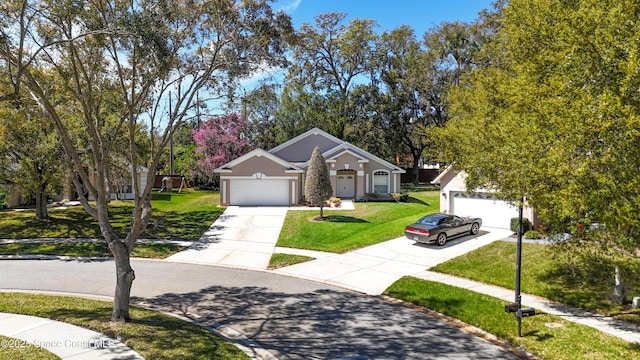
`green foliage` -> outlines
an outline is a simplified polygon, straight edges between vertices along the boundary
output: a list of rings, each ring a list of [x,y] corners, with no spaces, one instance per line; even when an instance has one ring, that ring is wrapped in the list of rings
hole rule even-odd
[[[539,239],[541,238],[541,234],[536,230],[528,230],[523,235],[525,239]]]
[[[274,253],[271,258],[269,264],[269,269],[275,269],[292,265],[309,261],[314,260],[314,258],[306,256],[300,255],[288,254],[278,253]]]
[[[326,210],[328,221],[317,222],[309,220],[315,215],[315,211],[289,211],[278,240],[278,246],[341,253],[402,236],[405,226],[415,221],[426,214],[438,211],[439,191],[420,191],[410,193],[407,202],[375,202],[357,203],[355,210]]]
[[[154,194],[152,205],[154,210],[153,217],[158,223],[157,229],[151,226],[141,235],[146,238],[175,239],[197,241],[209,226],[225,209],[217,206],[219,202],[219,196],[218,192],[193,191],[184,191],[180,193],[175,191],[171,193]],[[31,238],[102,238],[97,222],[80,207],[69,207],[65,209],[51,209],[49,218],[45,220],[35,220],[33,212],[4,210],[0,216],[0,238],[26,239]],[[125,234],[131,222],[132,201],[111,201],[109,207],[110,218],[115,231],[121,234]]]
[[[613,286],[614,270],[617,266],[623,271],[623,280],[629,294],[636,294],[640,289],[640,259],[629,254],[622,254],[613,249],[577,241],[569,241],[555,245],[523,244],[521,272],[521,284],[523,292],[539,296],[573,306],[601,313],[640,325],[640,309],[633,309],[628,305],[621,307],[607,300]],[[516,244],[511,242],[497,241],[486,246],[436,266],[430,270],[459,276],[514,290],[516,248]]]
[[[232,344],[210,331],[193,323],[160,313],[139,308],[131,308],[131,314],[137,320],[123,324],[116,324],[108,320],[112,310],[109,302],[79,298],[43,295],[12,293],[1,293],[0,298],[0,311],[43,317],[91,329],[112,338],[123,339],[122,341],[146,359],[214,359],[245,360],[249,357]],[[0,347],[0,356],[4,359],[13,359],[5,356]],[[35,357],[28,356],[20,359],[35,359]]]
[[[640,33],[636,2],[616,0],[589,2],[574,2],[543,0],[515,0],[508,2],[501,11],[496,36],[477,56],[478,67],[468,76],[463,77],[462,86],[451,89],[451,120],[441,139],[447,139],[443,152],[448,161],[467,173],[467,187],[474,188],[483,186],[496,190],[499,197],[513,202],[525,195],[528,203],[539,211],[541,219],[553,228],[559,228],[566,219],[576,219],[588,223],[595,219],[606,224],[612,238],[620,244],[635,246],[640,240],[640,149],[635,144],[640,142],[640,102],[636,99],[639,85],[640,53],[633,51]]]
[[[460,320],[494,335],[545,359],[571,360],[576,359],[628,359],[637,357],[637,347],[613,336],[605,334],[585,325],[579,325],[549,314],[540,314],[524,319],[522,323],[523,337],[517,337],[517,324],[514,316],[503,311],[507,302],[487,295],[443,284],[410,277],[403,277],[386,290],[386,294],[438,312]],[[549,326],[551,323],[558,326]]]
[[[510,228],[512,232],[516,233],[518,232],[518,228],[519,218],[515,217],[510,219]],[[522,220],[522,229],[523,233],[528,231],[532,229],[532,226],[528,218],[523,217]]]
[[[323,207],[326,202],[332,195],[333,191],[330,179],[327,165],[320,151],[319,147],[316,146],[312,153],[305,179],[305,198],[311,205]]]
[[[52,240],[52,241],[32,243],[16,243],[0,244],[0,254],[5,255],[49,255],[60,256],[83,257],[111,257],[112,255],[105,242],[101,241],[91,242],[81,241],[60,241]],[[169,243],[157,243],[149,242],[137,244],[132,251],[132,256],[142,258],[163,259],[186,248]]]

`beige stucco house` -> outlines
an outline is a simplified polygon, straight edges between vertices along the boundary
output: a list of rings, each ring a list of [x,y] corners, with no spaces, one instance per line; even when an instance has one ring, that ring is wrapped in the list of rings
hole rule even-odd
[[[256,149],[216,169],[215,172],[220,173],[220,205],[272,205],[287,206],[299,204],[304,198],[305,175],[313,149],[318,145],[327,164],[333,189],[333,196],[341,198],[357,198],[369,193],[393,193],[400,192],[400,176],[404,170],[366,151],[339,139],[317,128],[314,128],[268,151],[261,149]]]
[[[482,218],[483,226],[502,228],[510,228],[510,224],[511,218],[518,218],[518,208],[505,201],[496,199],[490,190],[482,189],[476,189],[468,192],[465,183],[466,173],[461,171],[454,170],[450,165],[431,182],[440,186],[440,211],[446,213],[462,216],[473,216]],[[528,219],[535,228],[538,224],[538,220],[535,211],[530,207],[525,206],[523,209],[523,217]]]

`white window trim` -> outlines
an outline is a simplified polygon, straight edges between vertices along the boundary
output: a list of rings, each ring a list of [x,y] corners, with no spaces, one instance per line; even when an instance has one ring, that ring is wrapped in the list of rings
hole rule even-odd
[[[376,177],[385,176],[386,178],[386,192],[383,193],[390,193],[390,180],[391,182],[390,175],[390,171],[385,169],[377,169],[373,171],[372,172],[372,188],[375,193],[376,185]],[[384,175],[382,174],[375,174],[378,173],[384,173]]]

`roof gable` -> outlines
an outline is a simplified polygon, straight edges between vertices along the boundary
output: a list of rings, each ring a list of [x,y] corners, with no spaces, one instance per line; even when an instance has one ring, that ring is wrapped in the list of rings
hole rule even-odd
[[[246,154],[235,159],[230,162],[225,164],[218,168],[213,171],[217,173],[231,172],[234,167],[250,159],[257,157],[263,157],[282,166],[284,168],[288,170],[298,171],[302,171],[301,169],[293,165],[289,162],[282,159],[262,149],[258,148]]]
[[[391,170],[395,173],[405,173],[405,171],[399,167],[368,152],[350,143],[344,142],[342,144],[330,150],[322,155],[327,159],[334,159],[342,155],[342,154],[349,153],[355,156],[359,159],[359,162],[364,162],[373,161],[378,163]]]
[[[323,153],[344,143],[343,141],[317,128],[314,128],[280,145],[273,148],[269,152],[287,161],[297,163],[303,163],[309,160],[312,152],[317,145]]]

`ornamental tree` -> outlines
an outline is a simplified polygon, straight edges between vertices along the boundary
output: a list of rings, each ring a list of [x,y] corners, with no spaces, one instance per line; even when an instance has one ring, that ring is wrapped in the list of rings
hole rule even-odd
[[[323,208],[325,203],[331,196],[333,191],[326,162],[321,153],[319,147],[316,146],[313,151],[311,157],[307,171],[305,183],[305,197],[309,204],[321,207],[320,208],[320,218],[323,218]]]
[[[214,174],[214,169],[246,153],[250,148],[250,143],[246,136],[249,129],[249,125],[243,116],[235,113],[210,118],[197,129],[193,131],[193,139],[197,146],[196,152],[198,159],[192,172],[192,177],[202,180],[208,179],[210,183],[218,184],[217,174]]]

